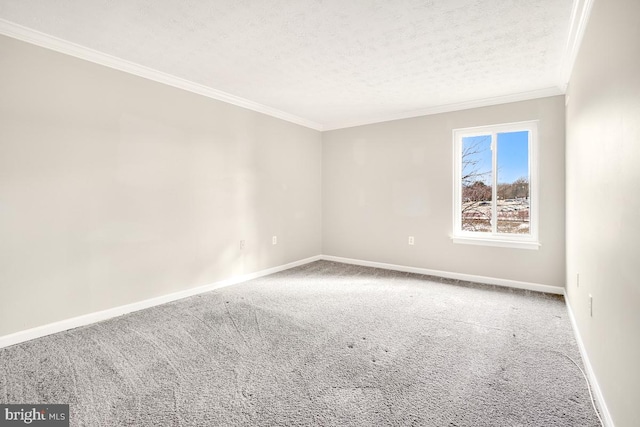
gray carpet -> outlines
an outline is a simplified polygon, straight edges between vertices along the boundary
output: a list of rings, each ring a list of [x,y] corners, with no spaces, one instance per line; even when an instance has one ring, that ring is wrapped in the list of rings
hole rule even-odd
[[[214,426],[258,425],[263,426],[598,426],[584,377],[571,359],[582,365],[562,297],[321,261],[263,278],[0,350],[0,403],[70,403],[72,425],[101,426],[135,425]]]

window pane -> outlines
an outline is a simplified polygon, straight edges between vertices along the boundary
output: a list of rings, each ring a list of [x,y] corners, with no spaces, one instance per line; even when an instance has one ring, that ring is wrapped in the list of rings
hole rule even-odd
[[[530,234],[530,201],[529,178],[529,131],[523,131],[515,132],[497,133],[497,233]]]
[[[462,231],[491,232],[492,200],[492,166],[491,135],[481,135],[462,138],[462,165],[461,218]]]

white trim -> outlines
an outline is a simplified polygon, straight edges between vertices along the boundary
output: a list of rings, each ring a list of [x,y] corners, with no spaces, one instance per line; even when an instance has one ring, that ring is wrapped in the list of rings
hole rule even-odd
[[[326,131],[429,115],[541,98],[560,95],[564,95],[564,84],[560,87],[551,87],[530,91],[430,107],[398,113],[393,113],[351,121],[330,123],[326,125],[301,117],[197,83],[175,76],[70,42],[0,18],[0,34],[91,62],[204,96],[264,114],[319,131]],[[587,0],[590,4],[593,0]]]
[[[196,295],[268,275],[312,262],[320,260],[322,256],[315,256],[248,274],[233,277],[210,284],[197,287],[140,301],[87,314],[40,326],[0,337],[0,348],[9,346],[37,338],[102,321],[126,314]]]
[[[489,239],[485,238],[463,237],[455,236],[457,237],[451,237],[453,243],[462,244],[502,247],[521,249],[538,250],[541,245],[539,242],[504,240]]]
[[[68,319],[22,331],[0,337],[0,348],[6,347],[52,334],[110,319],[122,315],[211,291],[275,273],[320,260],[378,268],[389,270],[422,274],[454,279],[555,294],[565,295],[565,289],[561,287],[525,282],[459,273],[455,273],[429,269],[325,255],[318,255],[304,259],[252,273],[227,279],[210,284],[181,291]],[[569,303],[566,300],[566,306],[578,346],[597,404],[602,416],[605,427],[615,427],[610,413],[591,364],[574,316]]]
[[[452,238],[454,243],[460,243],[530,249],[539,250],[538,222],[539,218],[538,163],[538,120],[531,120],[518,122],[453,129],[453,197],[452,201],[453,209],[453,232]],[[528,169],[529,191],[529,210],[530,224],[529,234],[524,235],[497,233],[497,133],[528,131]],[[461,212],[462,198],[462,170],[463,138],[471,136],[491,136],[492,174],[492,198],[491,202],[492,220],[492,232],[474,232],[462,230],[462,216]]]
[[[553,96],[564,95],[564,90],[559,87],[550,87],[531,91],[500,96],[473,100],[450,104],[435,106],[416,110],[373,117],[351,121],[330,123],[324,126],[322,130],[327,131],[398,120],[464,110],[482,107],[536,99],[549,97]]]
[[[389,270],[414,273],[467,281],[513,288],[522,289],[553,294],[564,295],[564,288],[555,286],[513,280],[488,277],[475,275],[434,270],[423,268],[398,265],[378,262],[339,257],[336,256],[322,255],[321,259],[324,260],[348,264],[379,268]]]
[[[614,423],[605,401],[604,396],[597,380],[595,373],[591,364],[585,347],[579,331],[575,317],[567,299],[566,302],[566,306],[581,356],[585,367],[586,373],[592,389],[603,423],[605,427],[614,427]]]
[[[320,260],[324,260],[385,269],[390,270],[415,273],[501,286],[555,294],[564,294],[564,288],[534,283],[457,273],[369,261],[324,255],[315,256],[256,272],[223,280],[213,283],[112,308],[79,316],[21,331],[0,337],[0,348],[6,347],[52,334],[110,319],[119,316],[218,289],[261,277]]]
[[[241,107],[313,129],[321,131],[322,125],[307,119],[270,107],[197,83],[178,77],[104,53],[13,23],[0,18],[0,34],[91,62],[184,90]]]
[[[534,283],[503,279],[459,273],[455,273],[429,269],[325,255],[319,255],[252,273],[227,279],[210,284],[173,293],[64,320],[7,335],[0,337],[0,348],[6,347],[52,334],[110,319],[119,316],[229,286],[320,260],[385,269],[389,270],[407,272],[475,282],[555,294],[565,295],[565,288]],[[581,356],[599,409],[601,413],[605,427],[615,427],[610,413],[591,364],[574,316],[569,303],[566,300],[566,306]]]
[[[561,82],[561,86],[566,92],[566,86],[570,79],[572,70],[576,60],[590,15],[594,0],[574,0],[571,14],[569,31],[560,76]]]

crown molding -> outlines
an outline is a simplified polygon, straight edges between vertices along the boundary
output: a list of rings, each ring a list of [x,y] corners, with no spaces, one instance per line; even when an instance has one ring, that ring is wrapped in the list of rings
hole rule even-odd
[[[234,95],[178,77],[104,53],[37,31],[0,18],[0,34],[78,58],[174,87],[244,108],[316,130],[320,131],[324,129],[320,124]]]
[[[397,120],[437,114],[495,105],[522,101],[560,95],[564,95],[564,91],[558,87],[550,87],[542,89],[501,96],[486,98],[463,102],[430,107],[411,111],[391,114],[353,121],[345,122],[338,122],[324,126],[323,130],[327,131]]]
[[[565,94],[566,84],[556,87],[552,87],[526,92],[429,107],[422,109],[371,117],[357,120],[322,124],[261,104],[203,85],[107,54],[20,25],[0,18],[0,34],[78,58],[164,84],[267,115],[319,131],[326,131],[449,112],[560,95]],[[566,60],[571,57],[571,68],[575,58],[593,0],[574,0],[574,9],[572,15],[572,23],[564,67],[568,64]]]
[[[561,83],[561,87],[566,90],[577,56],[586,28],[590,15],[594,0],[574,0],[571,14],[569,31],[560,75]]]

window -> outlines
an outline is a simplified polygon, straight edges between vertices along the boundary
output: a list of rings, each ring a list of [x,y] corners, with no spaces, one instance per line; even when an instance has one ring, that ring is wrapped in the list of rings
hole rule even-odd
[[[539,248],[537,215],[538,205],[536,174],[537,121],[525,122],[454,130],[454,223],[453,242],[533,249]]]

